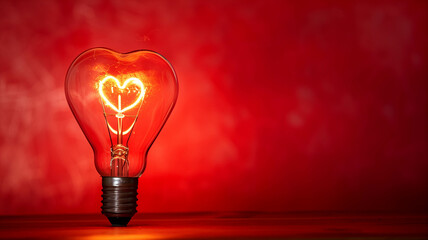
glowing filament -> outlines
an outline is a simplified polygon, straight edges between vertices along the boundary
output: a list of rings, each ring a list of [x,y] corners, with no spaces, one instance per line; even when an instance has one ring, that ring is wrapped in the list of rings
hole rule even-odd
[[[121,86],[118,79],[112,76],[108,76],[99,82],[99,94],[102,98],[107,106],[111,107],[112,109],[118,113],[122,113],[131,109],[137,105],[144,98],[145,94],[145,90],[144,85],[141,81],[140,79],[134,77],[130,78],[128,78]],[[122,109],[121,108],[121,104],[119,99],[119,106],[117,107],[109,101],[105,95],[103,89],[104,83],[109,80],[113,80],[119,88],[119,89],[123,90],[129,83],[133,83],[138,86],[140,87],[141,91],[139,95],[135,101],[130,105]],[[113,91],[113,87],[111,87],[112,93]],[[119,98],[120,100],[120,96],[119,94]]]
[[[122,135],[125,135],[129,133],[133,127],[135,123],[135,120],[130,127],[122,133],[124,134]],[[111,132],[117,135],[117,131],[112,127],[111,126],[108,122],[107,125],[108,123],[108,128],[109,128]]]
[[[123,113],[133,108],[144,99],[146,89],[140,79],[133,77],[129,78],[121,85],[118,79],[112,76],[108,76],[99,82],[98,90],[100,96],[106,105],[108,106],[116,112],[116,118],[124,118],[125,116]],[[134,84],[140,88],[139,94],[136,100],[131,104],[122,109],[122,98],[120,94],[118,94],[118,107],[111,103],[104,93],[104,84],[108,81],[114,81],[118,88],[122,90],[129,84]],[[135,119],[131,126],[126,130],[121,133],[125,135],[129,133],[132,129],[135,123]],[[117,135],[119,133],[107,122],[108,127],[111,132]],[[110,88],[111,93],[115,93],[112,85]],[[130,89],[128,89],[128,94],[130,93]]]

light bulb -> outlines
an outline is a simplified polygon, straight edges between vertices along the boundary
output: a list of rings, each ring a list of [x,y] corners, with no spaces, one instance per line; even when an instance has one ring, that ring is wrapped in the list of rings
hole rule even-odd
[[[147,154],[149,149],[167,120],[175,104],[178,94],[178,81],[174,70],[169,62],[158,53],[146,50],[140,50],[122,54],[109,49],[101,48],[94,48],[81,53],[73,62],[68,70],[65,83],[65,92],[68,103],[79,125],[94,151],[95,165],[98,172],[102,177],[103,192],[102,213],[109,219],[113,226],[125,226],[136,212],[138,179],[145,169]]]

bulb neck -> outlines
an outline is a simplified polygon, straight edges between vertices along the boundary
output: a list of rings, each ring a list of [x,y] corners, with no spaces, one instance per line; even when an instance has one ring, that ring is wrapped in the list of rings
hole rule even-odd
[[[126,226],[132,217],[137,211],[136,209],[137,205],[137,201],[138,177],[102,177],[102,184],[103,190],[102,199],[102,212],[109,220],[113,226]]]
[[[128,175],[129,167],[129,163],[127,159],[129,149],[125,146],[121,144],[117,144],[111,148],[111,157],[110,164],[111,172],[111,176],[118,177],[127,177]]]

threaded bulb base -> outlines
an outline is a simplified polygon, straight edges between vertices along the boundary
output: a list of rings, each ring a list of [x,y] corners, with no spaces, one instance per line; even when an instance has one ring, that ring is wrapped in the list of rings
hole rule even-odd
[[[102,212],[109,220],[113,226],[126,226],[132,217],[137,211],[136,209],[137,205],[137,200],[138,178],[128,177],[102,177],[102,184],[103,190],[102,199]]]

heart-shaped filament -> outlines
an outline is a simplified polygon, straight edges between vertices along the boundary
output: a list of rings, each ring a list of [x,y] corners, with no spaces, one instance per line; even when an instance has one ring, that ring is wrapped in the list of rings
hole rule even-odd
[[[118,117],[123,117],[123,113],[133,108],[144,98],[145,94],[145,90],[144,85],[141,81],[140,79],[133,77],[129,78],[121,85],[118,79],[112,76],[108,76],[99,82],[99,94],[104,101],[107,106],[108,106],[118,113]],[[133,103],[129,105],[124,108],[122,108],[121,103],[121,96],[122,95],[118,94],[118,106],[116,106],[112,103],[109,100],[105,95],[104,92],[104,84],[108,81],[114,81],[120,90],[124,90],[125,88],[128,84],[132,83],[139,87],[141,89],[137,98]]]
[[[100,96],[105,105],[109,107],[116,112],[116,118],[121,119],[125,117],[124,112],[125,112],[137,106],[144,98],[146,89],[145,89],[144,85],[141,80],[135,77],[128,78],[125,82],[121,85],[118,79],[112,76],[107,76],[99,82],[98,91]],[[109,90],[109,88],[105,88],[105,83],[112,81],[115,85],[115,87],[119,88],[120,92],[124,93],[124,90],[128,90],[128,94],[132,91],[137,93],[137,97],[135,101],[129,105],[125,107],[122,106],[122,96],[118,93],[117,98],[118,96],[118,102],[117,106],[111,102],[105,93],[105,89]],[[118,125],[119,131],[116,130],[107,122],[108,127],[111,132],[116,135],[120,134],[125,135],[129,133],[132,129],[136,121],[133,122],[127,129],[123,131],[122,126]],[[129,85],[134,84],[138,89],[124,89]],[[114,93],[113,86],[110,87],[112,93]]]

